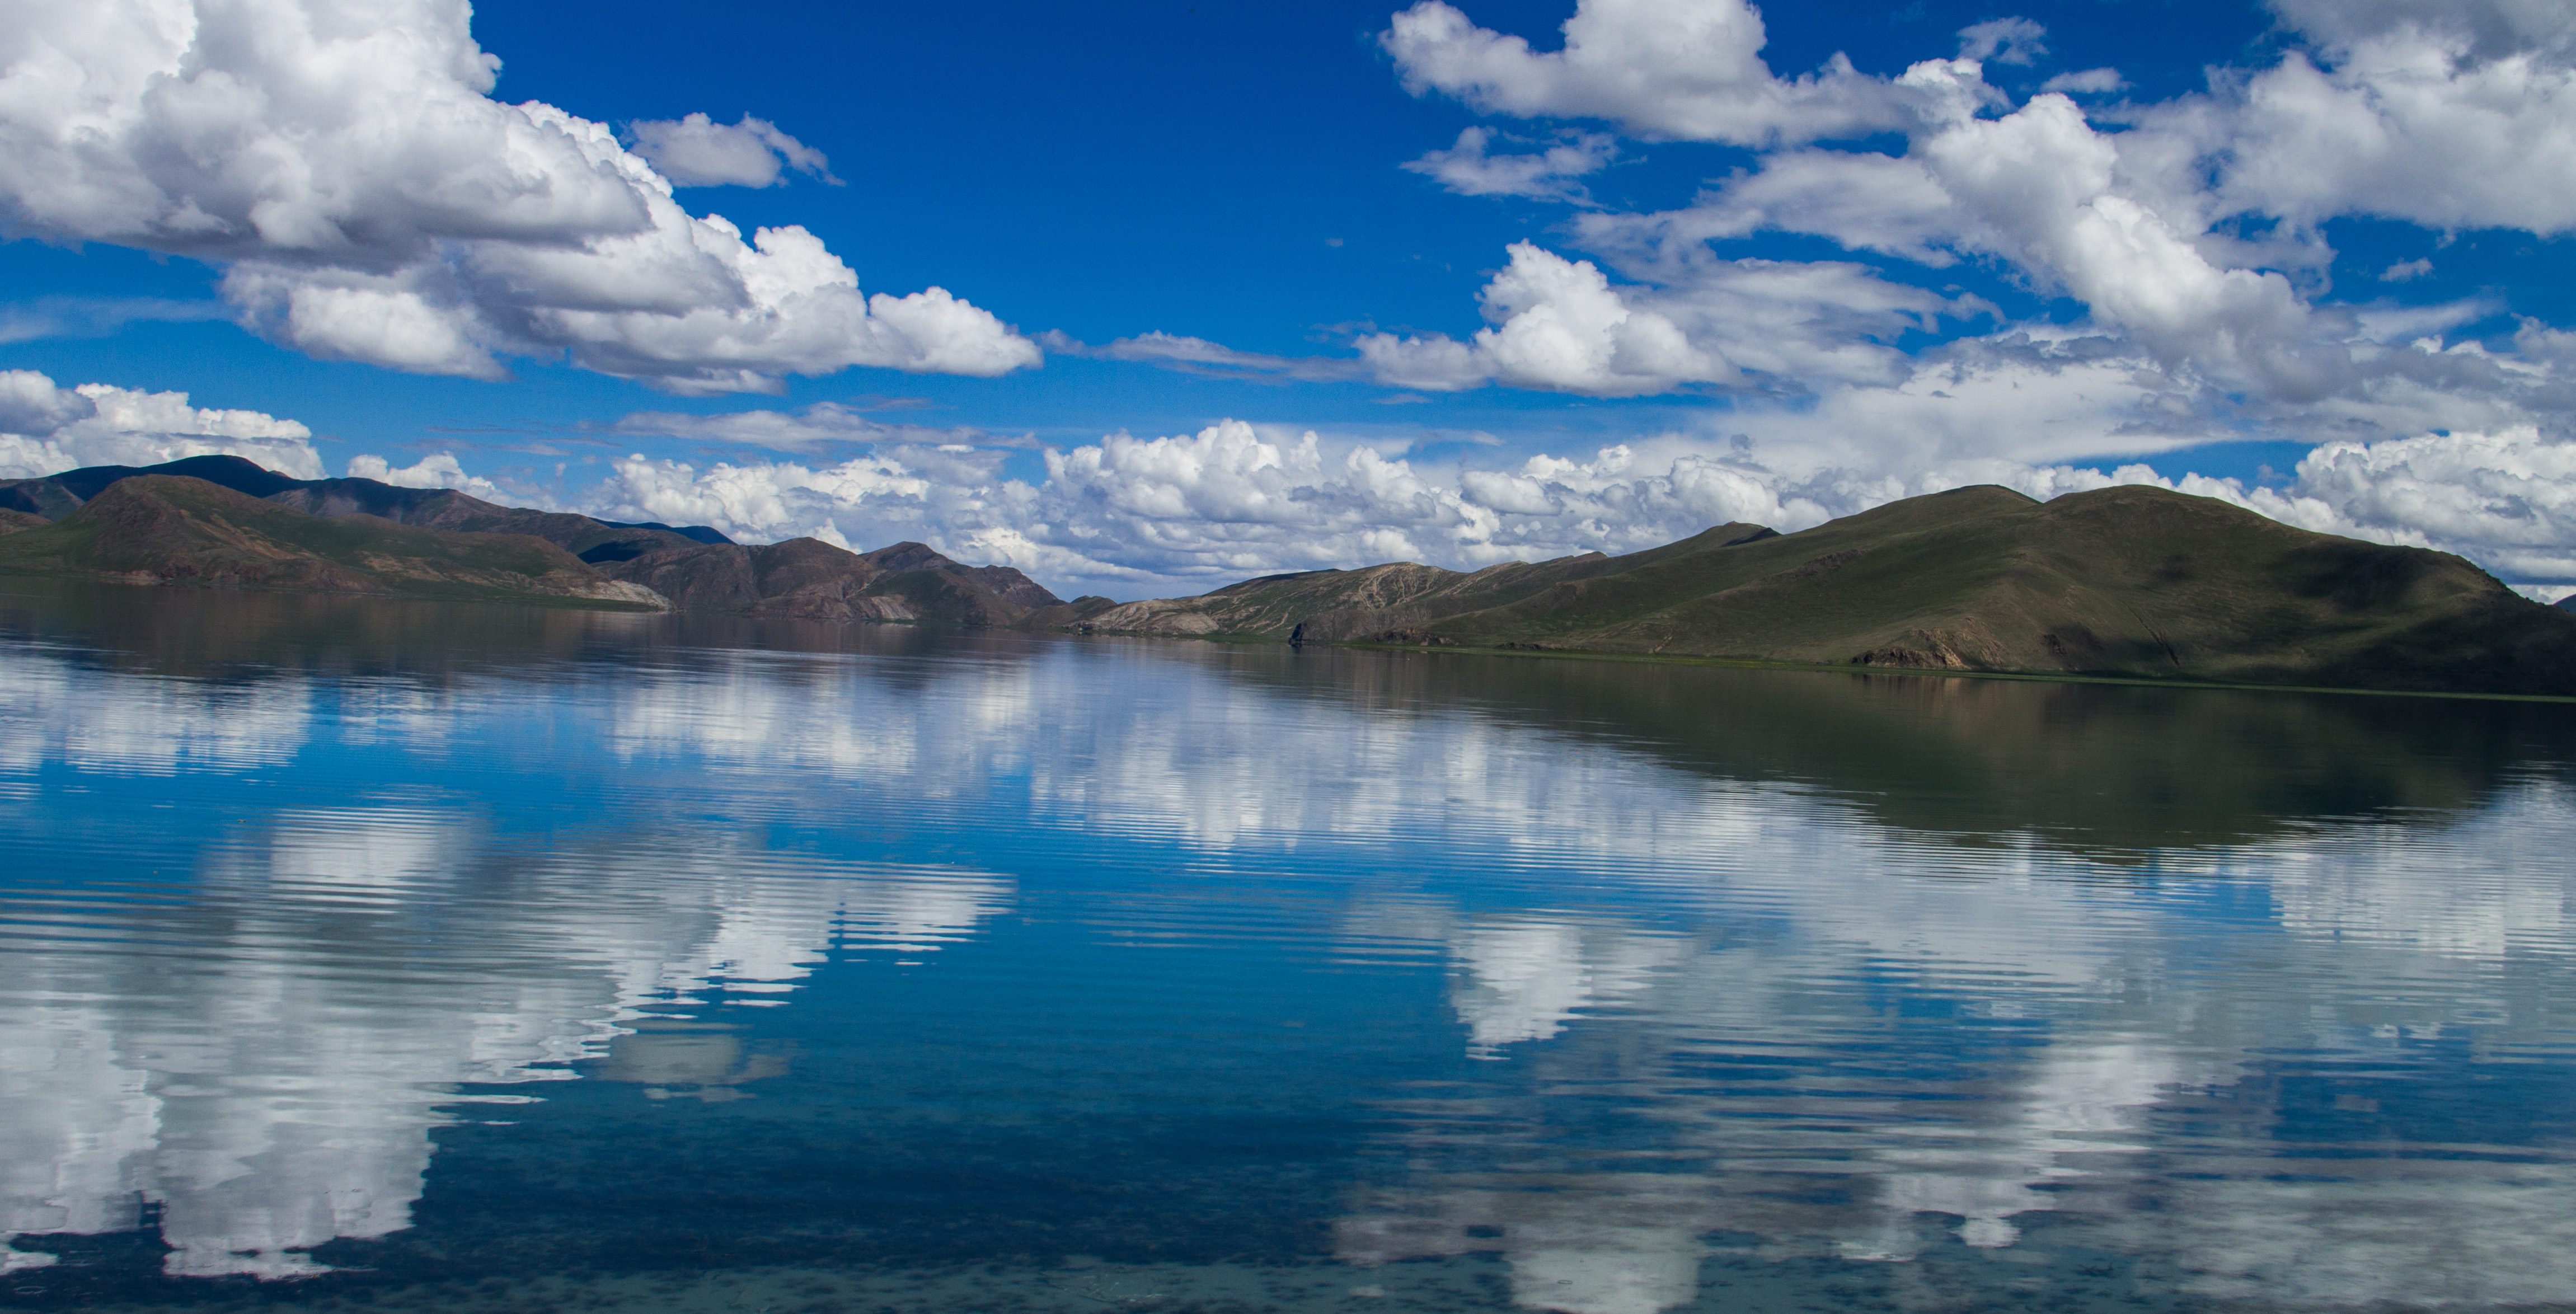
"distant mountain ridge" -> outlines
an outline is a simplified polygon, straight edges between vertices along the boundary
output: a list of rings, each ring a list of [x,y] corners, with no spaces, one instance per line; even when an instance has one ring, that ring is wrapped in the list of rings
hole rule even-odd
[[[1991,485],[1908,499],[1793,534],[1737,523],[1622,557],[1594,553],[1463,573],[1412,563],[1264,576],[1195,597],[1118,604],[1095,596],[1064,602],[1014,568],[965,566],[915,542],[858,553],[810,538],[737,545],[715,531],[497,506],[449,489],[404,489],[369,479],[295,480],[234,457],[201,457],[154,467],[96,467],[0,484],[0,571],[136,582],[677,610],[823,621],[912,621],[1095,633],[1721,658],[1925,671],[2103,675],[2205,682],[2576,696],[2576,598],[2552,607],[2531,602],[2457,556],[2309,533],[2221,502],[2150,487],[2109,488],[2043,502]]]
[[[1410,563],[1252,579],[1199,597],[1127,603],[1076,622],[1088,632],[1731,658],[1915,670],[2087,674],[2236,683],[2576,695],[2576,614],[2530,602],[2458,556],[2309,533],[2219,501],[2148,487],[2114,487],[2044,502],[1986,485],[1904,500],[1790,535],[1739,523],[1621,558],[1594,554],[1459,573]]]
[[[363,478],[298,480],[233,456],[204,456],[147,467],[98,466],[0,484],[0,573],[38,573],[137,582],[718,612],[824,620],[890,620],[1000,626],[1073,618],[1075,611],[1014,568],[965,566],[915,542],[858,554],[811,538],[757,546],[737,545],[713,528],[604,521],[581,515],[497,506],[454,490],[405,488]]]
[[[122,479],[145,475],[194,477],[251,497],[327,517],[364,513],[400,523],[465,532],[516,532],[543,538],[589,560],[618,559],[674,544],[666,535],[706,545],[733,541],[711,527],[601,521],[591,517],[498,506],[450,489],[404,487],[364,478],[299,480],[237,456],[209,454],[146,467],[101,466],[0,483],[0,507],[59,520]]]

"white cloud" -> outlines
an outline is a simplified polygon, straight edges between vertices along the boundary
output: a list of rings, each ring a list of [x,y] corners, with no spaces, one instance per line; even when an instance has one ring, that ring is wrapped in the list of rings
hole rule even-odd
[[[2320,52],[2293,52],[2208,106],[2180,105],[2154,126],[2186,136],[2225,162],[2217,190],[2230,207],[2310,226],[2340,215],[2370,214],[2442,228],[2511,227],[2550,235],[2576,229],[2576,75],[2562,43],[2571,18],[2559,5],[2559,48],[2513,47],[2482,56],[2477,35],[2468,28],[2414,23],[2373,31],[2338,21],[2324,26],[2336,42]]]
[[[299,478],[321,478],[323,467],[304,424],[254,411],[194,407],[184,392],[147,392],[94,383],[64,390],[40,372],[0,370],[0,478],[28,478],[92,465],[147,465],[199,455],[234,454]]]
[[[1227,420],[1194,434],[1142,439],[1123,434],[1045,455],[1047,478],[1035,485],[1006,476],[1000,452],[891,445],[834,465],[756,462],[698,467],[632,456],[608,483],[576,497],[582,509],[611,518],[711,524],[746,542],[810,535],[857,548],[918,539],[967,562],[1016,565],[1061,593],[1100,591],[1126,598],[1195,592],[1257,574],[1412,560],[1459,569],[1589,551],[1638,551],[1732,521],[1795,531],[1891,501],[1978,483],[2000,483],[2041,499],[2118,484],[2147,483],[2217,498],[2310,530],[2457,552],[2531,591],[2576,581],[2576,447],[2529,428],[2321,445],[2277,486],[2093,461],[2102,451],[2173,452],[2207,440],[2174,394],[2139,389],[2137,361],[2076,352],[1962,360],[1894,387],[1842,387],[1807,405],[1738,409],[1728,419],[1746,431],[1723,440],[1669,433],[1571,458],[1543,452],[1497,469],[1415,460],[1360,442]],[[2187,455],[2158,462],[2189,471]],[[1998,429],[2018,436],[1998,451]]]
[[[1510,247],[1511,261],[1480,294],[1490,326],[1464,342],[1444,336],[1367,335],[1355,344],[1372,377],[1391,386],[1434,391],[1474,388],[1490,382],[1594,396],[1651,395],[1698,383],[1734,388],[1761,382],[1801,389],[1835,381],[1890,381],[1902,375],[1902,356],[1882,342],[1911,327],[1930,327],[1942,314],[1973,314],[1980,306],[1885,281],[1860,264],[1675,258],[1646,286],[1613,287],[1601,268],[1522,242]]]
[[[2112,94],[2130,89],[2131,84],[2114,68],[2098,67],[2091,69],[2053,75],[2041,84],[2041,91],[2073,94]]]
[[[714,124],[705,113],[692,113],[677,121],[637,120],[628,125],[634,151],[677,187],[732,185],[760,188],[783,182],[782,165],[838,186],[842,183],[830,174],[826,157],[770,123],[747,114],[734,125]]]
[[[1830,108],[1808,104],[1762,62],[1760,18],[1735,0],[1587,0],[1567,24],[1565,49],[1546,55],[1434,2],[1398,13],[1382,38],[1411,90],[1446,92],[1489,114],[1612,121],[1631,137],[1753,144],[1767,153],[1678,212],[1580,216],[1574,236],[1630,284],[1592,297],[1671,320],[1704,358],[1750,372],[1762,386],[1821,389],[1857,378],[1851,370],[1800,377],[1800,361],[1878,361],[1887,323],[1827,301],[1787,339],[1777,375],[1711,334],[1727,317],[1680,314],[1717,241],[1791,231],[1935,268],[1969,259],[1998,261],[2035,292],[2073,297],[2090,310],[2089,330],[2126,344],[2196,407],[2312,408],[2309,438],[2376,423],[2375,438],[2439,428],[2490,429],[2568,406],[2552,365],[2460,343],[2413,351],[2386,309],[2320,303],[2333,253],[2318,226],[2340,215],[2381,215],[2443,228],[2502,226],[2549,234],[2576,224],[2576,11],[2557,0],[2499,0],[2477,4],[2283,2],[2293,48],[2263,69],[2215,71],[2210,92],[2120,111],[2126,130],[2097,127],[2066,93],[2107,94],[2127,86],[2112,68],[2060,74],[2019,107],[1984,80],[1985,64],[2038,62],[2045,33],[2027,19],[1999,18],[1961,30],[1961,59],[1924,59],[1893,80],[1828,69],[1848,94]],[[1603,366],[1606,311],[1577,326],[1591,340],[1580,367],[1517,367],[1479,341],[1366,342],[1382,381],[1423,389],[1491,381],[1611,395],[1726,382],[1725,371],[1679,362],[1656,370]],[[1798,143],[1854,135],[1852,113],[1908,139],[1902,154],[1798,148]],[[2410,261],[2385,271],[2392,282],[2430,268]]]
[[[1616,155],[1614,139],[1604,134],[1582,134],[1534,153],[1492,155],[1487,152],[1494,135],[1488,129],[1472,126],[1464,129],[1450,149],[1432,151],[1400,167],[1436,179],[1450,192],[1474,196],[1509,196],[1583,204],[1589,201],[1588,193],[1575,179],[1605,167]]]
[[[2048,53],[2044,40],[2045,30],[2040,24],[2026,18],[2006,17],[1977,23],[1960,30],[1959,58],[1969,60],[2021,66],[2031,65]]]
[[[2553,234],[2576,226],[2576,16],[2562,0],[2499,0],[2465,5],[2409,0],[2356,4],[2285,0],[2275,7],[2311,44],[2258,71],[2219,70],[2212,92],[2143,110],[2126,181],[2147,191],[2198,192],[2202,164],[2219,166],[2209,214],[2168,213],[2172,222],[2254,212],[2308,227],[2340,215],[2376,214],[2445,228],[2501,226]],[[1678,139],[1770,147],[1896,130],[1920,138],[1951,125],[1967,110],[2003,102],[1980,78],[1980,63],[2030,64],[2046,54],[2041,27],[2023,18],[1998,18],[1961,30],[1960,60],[1927,60],[1896,80],[1864,76],[1839,63],[1795,83],[1778,79],[1758,55],[1764,40],[1760,16],[1739,0],[1581,0],[1559,53],[1532,53],[1525,39],[1480,28],[1440,0],[1427,0],[1394,16],[1382,38],[1410,90],[1451,94],[1481,111],[1527,118],[1606,118],[1639,139]],[[2052,77],[2044,92],[2111,92],[2125,85],[2113,69],[2095,69]],[[2157,209],[2167,197],[2138,192],[2130,198]]]
[[[2433,267],[2428,258],[2418,258],[2413,260],[2393,263],[2378,275],[2379,279],[2386,282],[2403,282],[2429,274]]]
[[[1905,126],[1904,96],[1882,81],[1860,75],[1839,55],[1816,73],[1793,79],[1776,78],[1758,55],[1767,38],[1759,14],[1742,0],[1579,0],[1576,14],[1564,24],[1561,51],[1533,53],[1526,39],[1474,26],[1463,12],[1439,0],[1422,0],[1394,16],[1381,39],[1410,91],[1450,94],[1485,112],[1525,117],[1597,118],[1617,121],[1640,138],[1723,141],[1749,145],[1855,136]]]
[[[2129,333],[2164,362],[2191,362],[2229,385],[2251,383],[2288,400],[2311,401],[2341,383],[2336,352],[2314,347],[2307,303],[2279,273],[2215,265],[2191,240],[2197,226],[2171,224],[2163,214],[2116,189],[2119,146],[2087,123],[2080,108],[2063,95],[2043,94],[2010,114],[1992,120],[1961,116],[1919,143],[1917,152],[1935,180],[1979,226],[1979,240],[2087,303],[2100,324]],[[1963,71],[1926,64],[1909,73],[1908,80],[1933,85],[1960,79]]]
[[[1364,445],[1340,445],[1330,454],[1316,434],[1267,433],[1241,421],[1227,421],[1192,435],[1145,439],[1115,433],[1092,445],[1045,452],[1048,478],[1039,486],[1005,476],[999,451],[892,445],[829,466],[781,462],[720,463],[707,468],[635,455],[617,463],[611,480],[575,498],[582,509],[616,519],[709,524],[745,542],[808,535],[846,546],[875,547],[906,539],[922,541],[964,562],[1015,565],[1057,590],[1103,589],[1134,598],[1160,590],[1203,588],[1266,570],[1454,557],[1453,540],[1494,516],[1463,504],[1458,495]]]
[[[2306,529],[2457,552],[2538,596],[2576,589],[2576,445],[2528,423],[2318,446],[2281,485],[2252,486],[2133,464],[2103,470],[2101,453],[2181,452],[2242,421],[2197,410],[2194,395],[2106,339],[2075,337],[2008,348],[1974,342],[1926,360],[1892,385],[1863,377],[1796,404],[1740,403],[1723,421],[1742,431],[1724,439],[1670,432],[1572,457],[1541,452],[1499,469],[1416,461],[1373,444],[1229,420],[1189,435],[1140,439],[1122,433],[1069,449],[1046,448],[1042,482],[1010,477],[1004,452],[975,431],[883,425],[839,404],[713,416],[636,413],[614,427],[784,448],[867,441],[870,450],[836,462],[728,461],[706,466],[633,454],[563,505],[607,518],[711,525],[744,542],[809,535],[853,549],[919,540],[970,564],[1013,564],[1056,589],[1133,596],[1196,591],[1256,574],[1412,560],[1462,569],[1590,551],[1633,552],[1731,521],[1794,531],[1886,502],[1974,483],[2001,483],[2042,499],[2117,483],[2150,483],[2223,499]],[[0,478],[230,451],[300,478],[324,476],[304,425],[256,412],[191,407],[187,396],[95,385],[60,390],[39,373],[0,371],[0,422],[37,433],[0,433]],[[524,501],[442,451],[401,468],[372,453],[351,457],[346,473],[414,488],[452,488],[504,504]],[[2535,355],[2576,350],[2537,326],[2525,332]]]
[[[762,228],[749,238],[719,216],[692,217],[671,199],[671,182],[599,125],[537,102],[506,106],[490,98],[498,62],[470,39],[467,6],[454,0],[401,0],[344,13],[313,0],[253,0],[241,5],[105,0],[96,5],[15,8],[0,36],[0,217],[22,232],[192,256],[224,265],[223,295],[258,332],[312,354],[421,372],[497,378],[507,356],[555,358],[684,393],[774,390],[785,373],[824,374],[855,365],[991,376],[1039,363],[1038,349],[986,312],[935,288],[901,298],[862,295],[851,270],[802,227]]]
[[[1511,262],[1480,294],[1490,326],[1465,344],[1443,336],[1400,338],[1383,332],[1359,339],[1358,350],[1380,380],[1401,388],[1452,390],[1498,381],[1511,385],[1606,396],[1660,393],[1685,383],[1723,381],[1735,371],[1694,346],[1670,317],[1631,305],[1591,261],[1568,261],[1525,241],[1511,246]]]
[[[399,487],[456,490],[486,501],[503,502],[510,494],[492,481],[467,473],[453,452],[441,452],[424,457],[409,467],[394,467],[384,457],[368,454],[351,457],[346,468],[347,477],[371,479]]]
[[[2526,52],[2564,56],[2576,42],[2575,16],[2566,0],[2268,0],[2268,5],[2293,28],[2333,48],[2392,35],[2411,33],[2457,42],[2474,59],[2498,59]]]
[[[1362,443],[1229,420],[1192,434],[1144,439],[1115,433],[1094,444],[1045,452],[1047,479],[1035,486],[1003,475],[1000,453],[894,446],[832,465],[773,462],[720,463],[703,470],[682,462],[628,457],[609,482],[575,498],[582,509],[614,519],[710,524],[748,542],[807,535],[858,548],[918,539],[964,561],[1016,565],[1059,591],[1107,591],[1122,597],[1198,591],[1255,574],[1411,560],[1461,568],[1595,550],[1636,551],[1734,520],[1795,530],[1890,499],[1992,478],[2011,478],[2037,492],[2095,486],[2107,480],[1994,461],[1892,478],[1840,467],[1783,473],[1752,461],[1749,451],[1668,437],[1639,448],[1616,444],[1580,460],[1540,454],[1502,471],[1426,466]]]
[[[861,551],[904,541],[920,541],[968,563],[1018,566],[1048,584],[1067,579],[1109,579],[1133,574],[1031,534],[1045,519],[1034,511],[1038,490],[1003,473],[1004,453],[957,444],[893,444],[831,464],[780,461],[718,462],[706,467],[637,453],[615,462],[609,480],[571,496],[570,508],[616,520],[709,525],[742,542],[769,542],[803,535]]]
[[[2382,541],[2415,542],[2468,556],[2508,579],[2576,584],[2576,442],[2545,437],[2533,427],[2496,432],[2431,435],[2373,443],[2338,442],[2321,445],[2298,463],[2296,483],[2284,495],[2261,491],[2242,499],[2259,511],[2309,527]]]

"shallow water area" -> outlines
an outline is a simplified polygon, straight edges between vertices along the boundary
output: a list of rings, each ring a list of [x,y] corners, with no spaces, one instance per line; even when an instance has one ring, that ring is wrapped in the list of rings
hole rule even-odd
[[[2573,1307],[2576,1251],[2576,706],[1985,681],[788,624],[58,585],[0,579],[0,826],[0,1306],[534,1310],[1803,1310]]]

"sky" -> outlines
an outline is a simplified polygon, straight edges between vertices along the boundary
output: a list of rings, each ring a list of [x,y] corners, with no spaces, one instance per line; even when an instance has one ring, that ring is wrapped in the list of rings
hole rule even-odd
[[[1655,545],[1730,520],[1797,530],[1903,496],[1992,482],[2044,498],[2118,482],[2159,482],[2321,531],[2458,552],[2543,600],[2576,583],[2576,0],[2093,0],[1772,5],[1686,0],[921,7],[777,4],[732,24],[695,5],[409,0],[102,0],[10,8],[0,33],[0,478],[229,450],[303,477],[355,474],[618,519],[713,525],[747,542],[811,535],[862,550],[912,538],[970,562],[1016,565],[1065,596],[1191,594],[1256,574],[1407,559],[1457,568]]]

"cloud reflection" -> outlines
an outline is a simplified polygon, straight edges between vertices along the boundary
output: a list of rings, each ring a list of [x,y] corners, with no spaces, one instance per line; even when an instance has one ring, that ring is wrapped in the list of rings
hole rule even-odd
[[[325,1270],[305,1252],[333,1238],[375,1238],[407,1227],[433,1152],[430,1132],[473,1104],[527,1099],[499,1092],[459,1095],[459,1085],[521,1085],[573,1079],[575,1061],[609,1059],[602,1076],[742,1096],[741,1086],[777,1072],[772,1059],[707,1061],[706,1051],[738,1044],[723,1023],[705,1023],[696,1058],[678,1053],[658,1016],[733,1000],[773,1002],[838,949],[934,953],[1010,906],[1009,880],[955,869],[857,866],[716,847],[682,854],[610,847],[518,859],[466,810],[412,805],[279,812],[254,840],[218,851],[184,909],[122,909],[116,937],[0,938],[0,972],[11,1007],[0,1009],[0,1229],[18,1235],[129,1229],[155,1203],[171,1276],[295,1277]],[[25,908],[28,919],[95,919],[110,910]],[[47,1265],[44,1251],[4,1250],[12,1267]]]
[[[1577,1314],[1651,1314],[1692,1300],[1715,1234],[1755,1234],[1765,1255],[1910,1262],[1951,1237],[1971,1248],[2013,1248],[2032,1215],[2073,1213],[2116,1239],[2096,1244],[2173,1264],[2185,1290],[2221,1298],[2301,1298],[2329,1304],[2515,1303],[2576,1283],[2576,1176],[2561,1147],[2424,1147],[2459,1163],[2279,1142],[2278,1054],[2311,1054],[2334,1070],[2434,1079],[2418,1039],[2471,1030],[2492,1053],[2565,1056],[2542,1011],[2510,1003],[2564,992],[2576,881],[2545,855],[2576,832],[2576,800],[2555,783],[2527,782],[2484,811],[2424,828],[2398,847],[2372,826],[2324,826],[2291,840],[2197,856],[2197,880],[2270,892],[2274,907],[2261,920],[2212,920],[2188,904],[2086,864],[1999,852],[1982,880],[1927,879],[1907,848],[1809,811],[1816,832],[1733,854],[1738,905],[1763,914],[1730,934],[1672,933],[1606,922],[1445,915],[1426,895],[1359,911],[1341,930],[1354,946],[1433,938],[1454,969],[1451,1002],[1469,1053],[1530,1068],[1505,1094],[1405,1101],[1392,1145],[1417,1168],[1410,1179],[1363,1191],[1336,1227],[1336,1254],[1359,1264],[1498,1251],[1523,1307]],[[1576,1092],[1611,1096],[1622,1126],[1605,1131]],[[2234,1125],[2173,1139],[2216,1101]]]
[[[2135,774],[2177,718],[2252,704],[1996,686],[1963,692],[1815,679],[1724,703],[1729,720],[1672,732],[1735,687],[1704,681],[1648,706],[1421,683],[1396,663],[1181,645],[963,646],[955,655],[691,648],[603,672],[484,676],[367,694],[299,676],[224,686],[12,660],[0,775],[233,772],[337,743],[470,755],[549,715],[543,770],[613,769],[636,795],[539,837],[503,835],[486,805],[428,792],[274,809],[253,837],[213,849],[183,907],[132,913],[122,941],[0,940],[13,1007],[0,1015],[8,1230],[22,1234],[126,1227],[158,1201],[173,1273],[298,1274],[320,1241],[405,1227],[458,1083],[532,1086],[583,1070],[661,1099],[738,1100],[784,1069],[707,1013],[788,998],[837,948],[911,955],[958,943],[1013,904],[1013,882],[977,870],[842,863],[767,840],[908,824],[962,848],[997,832],[1133,850],[1155,865],[1298,872],[1337,910],[1332,953],[1437,966],[1451,1027],[1419,1041],[1477,1061],[1475,1083],[1387,1104],[1386,1173],[1352,1194],[1333,1226],[1335,1254],[1353,1264],[1499,1252],[1520,1306],[1579,1314],[1651,1314],[1695,1299],[1703,1266],[1721,1253],[1899,1265],[1953,1250],[2026,1254],[2060,1226],[2169,1268],[2187,1293],[2342,1303],[2543,1300],[2576,1284],[2576,1197],[2560,1144],[2435,1148],[2448,1159],[2312,1158],[2401,1133],[2387,1122],[2288,1141],[2295,1080],[2435,1080],[2455,1038],[2501,1062],[2566,1062],[2549,1017],[2570,979],[2576,799],[2559,776],[2517,770],[2511,752],[2422,752],[2383,705],[2264,703],[2240,740],[2199,725],[2212,775],[2313,776],[2311,795],[2243,800],[2234,784]],[[2082,801],[2147,779],[2185,799],[2125,831],[2118,805]],[[2260,755],[2285,723],[2310,737],[2285,771]],[[407,948],[435,922],[438,954]],[[407,749],[412,720],[443,728]]]

